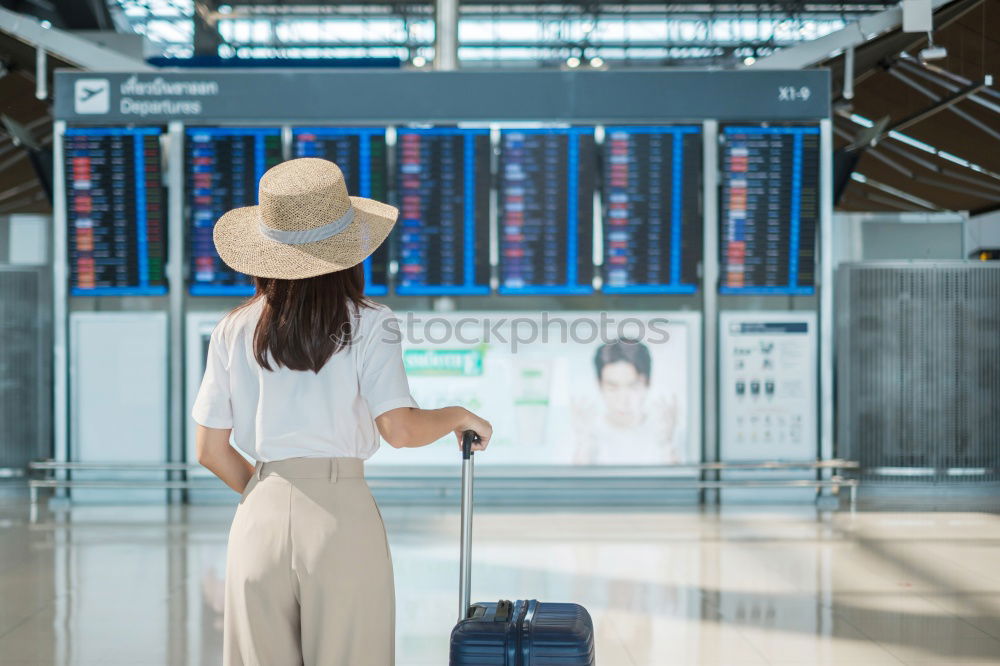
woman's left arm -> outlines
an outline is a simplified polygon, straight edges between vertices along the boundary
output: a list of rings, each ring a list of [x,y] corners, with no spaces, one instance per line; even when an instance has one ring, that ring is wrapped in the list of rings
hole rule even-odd
[[[197,424],[196,435],[196,447],[198,462],[211,471],[236,492],[242,493],[252,475],[254,468],[229,444],[231,429],[210,428]]]

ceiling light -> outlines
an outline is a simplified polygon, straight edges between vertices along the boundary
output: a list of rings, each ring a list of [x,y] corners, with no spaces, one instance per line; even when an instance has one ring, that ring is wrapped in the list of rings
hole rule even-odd
[[[919,56],[920,60],[925,61],[940,60],[947,57],[948,53],[946,48],[942,46],[930,46],[920,51]]]
[[[566,59],[566,65],[570,68],[577,68],[580,64],[580,58],[572,56]]]
[[[413,66],[418,67],[422,67],[426,65],[427,61],[423,56],[415,56],[412,60]]]
[[[590,64],[593,68],[598,68],[604,65],[604,61],[600,56],[596,56],[591,59]]]
[[[918,54],[921,61],[941,60],[947,57],[948,53],[946,48],[942,46],[938,46],[934,44],[932,32],[927,32],[927,40],[928,44],[926,48],[922,49]]]

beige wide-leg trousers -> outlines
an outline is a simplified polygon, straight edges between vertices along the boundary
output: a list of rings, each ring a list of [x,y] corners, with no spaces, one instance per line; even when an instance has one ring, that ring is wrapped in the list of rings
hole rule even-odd
[[[223,666],[392,666],[394,662],[394,586],[391,560],[381,516],[364,478],[363,461],[355,458],[296,458],[258,464],[240,502],[230,530],[227,555]]]

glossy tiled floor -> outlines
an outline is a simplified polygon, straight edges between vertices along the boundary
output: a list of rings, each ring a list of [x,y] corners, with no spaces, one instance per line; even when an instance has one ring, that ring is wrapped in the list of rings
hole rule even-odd
[[[475,598],[525,597],[582,602],[596,620],[600,666],[671,666],[679,664],[921,664],[1000,663],[1000,516],[984,513],[822,513],[812,508],[736,508],[715,512],[690,507],[658,512],[478,512],[473,590]],[[0,499],[0,664],[117,665],[213,665],[219,663],[223,562],[230,506],[164,507],[79,507],[56,514],[42,513],[39,523],[29,524],[23,499]],[[402,666],[446,665],[447,636],[455,613],[457,514],[437,508],[385,507],[398,587],[398,664]]]

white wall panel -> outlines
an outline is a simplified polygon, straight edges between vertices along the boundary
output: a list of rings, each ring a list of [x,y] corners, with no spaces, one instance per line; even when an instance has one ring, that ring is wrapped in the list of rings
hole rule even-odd
[[[70,451],[72,460],[96,462],[163,462],[166,457],[167,435],[167,316],[164,312],[107,313],[77,312],[70,315]]]

